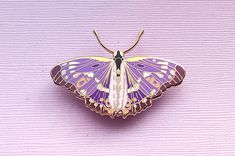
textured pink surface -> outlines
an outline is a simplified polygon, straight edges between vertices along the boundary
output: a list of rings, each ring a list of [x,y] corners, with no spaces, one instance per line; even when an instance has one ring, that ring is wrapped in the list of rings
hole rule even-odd
[[[0,68],[0,155],[116,155],[223,155],[228,156],[235,155],[235,96],[234,92],[235,84],[234,80],[235,74],[235,1],[217,1],[213,0],[191,1],[166,0],[156,1],[117,1],[113,2],[107,1],[58,1],[6,0],[0,2],[0,51],[1,55]],[[102,117],[92,112],[74,98],[68,91],[53,84],[49,74],[50,69],[57,63],[72,57],[97,55],[95,56],[111,56],[101,48],[92,33],[93,28],[99,32],[104,43],[113,50],[125,49],[132,43],[140,29],[145,29],[145,33],[140,43],[128,56],[143,55],[150,55],[162,57],[178,63],[184,66],[187,72],[186,78],[182,85],[169,89],[160,100],[156,101],[153,107],[133,118],[112,120],[107,117]]]

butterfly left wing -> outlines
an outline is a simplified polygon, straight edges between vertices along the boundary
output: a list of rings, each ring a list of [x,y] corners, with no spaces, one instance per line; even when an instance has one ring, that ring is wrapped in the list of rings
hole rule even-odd
[[[64,86],[68,89],[77,97],[85,101],[87,107],[94,111],[103,115],[108,115],[108,109],[109,105],[108,100],[109,91],[108,89],[109,85],[110,73],[112,66],[112,60],[107,58],[99,57],[83,57],[67,61],[56,66],[51,70],[51,76],[55,84],[60,86]]]
[[[171,62],[155,57],[135,57],[126,59],[126,69],[128,84],[128,93],[129,101],[128,106],[130,110],[130,115],[135,113],[140,112],[145,109],[152,104],[152,100],[160,96],[165,90],[171,86],[175,86],[180,84],[185,76],[185,70],[181,66]]]

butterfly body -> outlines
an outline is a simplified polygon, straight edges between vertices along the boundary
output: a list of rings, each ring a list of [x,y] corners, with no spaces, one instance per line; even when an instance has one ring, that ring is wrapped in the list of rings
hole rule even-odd
[[[127,87],[126,78],[125,61],[120,52],[118,51],[114,58],[114,61],[116,62],[110,63],[114,65],[113,66],[111,72],[111,78],[109,87],[110,89],[109,95],[110,103],[112,110],[115,110],[115,112],[121,115],[124,111],[125,107],[127,103],[128,98]]]
[[[135,115],[140,112],[151,106],[153,100],[159,97],[165,90],[171,86],[175,86],[181,83],[185,75],[185,71],[181,66],[166,60],[156,57],[141,57],[125,58],[123,52],[118,51],[113,54],[113,58],[95,57],[82,57],[66,61],[54,67],[51,71],[51,76],[55,84],[60,86],[64,86],[72,92],[77,97],[85,101],[86,106],[92,110],[102,115],[107,115],[113,118],[116,116],[121,116],[125,118],[129,115]]]

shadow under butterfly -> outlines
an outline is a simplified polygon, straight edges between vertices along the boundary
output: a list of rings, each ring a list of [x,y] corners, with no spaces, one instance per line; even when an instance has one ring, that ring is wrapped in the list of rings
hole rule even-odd
[[[128,115],[135,115],[145,110],[152,105],[152,101],[160,97],[167,88],[178,85],[182,82],[185,76],[185,70],[179,65],[169,61],[156,57],[139,57],[125,58],[125,54],[131,50],[136,46],[144,32],[145,31],[140,32],[134,44],[128,49],[124,51],[119,51],[115,52],[105,47],[99,38],[98,34],[94,31],[93,31],[100,45],[107,51],[112,54],[112,58],[98,57],[81,57],[69,60],[55,66],[51,71],[51,76],[55,84],[66,87],[68,89],[78,98],[84,101],[86,106],[91,110],[102,115],[107,115],[112,118],[121,116],[125,119]]]

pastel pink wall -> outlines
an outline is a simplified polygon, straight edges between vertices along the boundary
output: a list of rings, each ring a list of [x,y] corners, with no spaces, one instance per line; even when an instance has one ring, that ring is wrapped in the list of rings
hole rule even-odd
[[[231,0],[166,0],[136,1],[132,0],[112,1],[100,0],[96,1],[28,0],[0,0],[0,7],[0,93],[0,155],[99,155],[164,155],[197,155],[210,156],[215,155],[228,156],[235,155],[235,96],[234,92],[235,84],[235,1]],[[144,55],[157,56],[174,61],[184,66],[187,72],[186,78],[182,85],[169,89],[162,98],[155,102],[153,107],[135,117],[130,117],[126,120],[119,119],[113,120],[98,115],[85,108],[84,104],[78,101],[66,90],[54,85],[49,75],[50,69],[57,63],[72,57],[85,56],[104,56],[111,57],[98,44],[92,32],[93,28],[99,32],[104,43],[113,50],[128,48],[134,40],[139,30],[145,29],[145,33],[140,43],[128,56]]]

